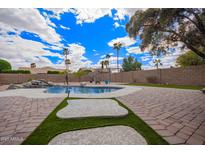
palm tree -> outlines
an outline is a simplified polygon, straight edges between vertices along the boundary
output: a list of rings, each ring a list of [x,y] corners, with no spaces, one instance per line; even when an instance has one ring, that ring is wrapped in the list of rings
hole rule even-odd
[[[100,64],[101,64],[101,68],[104,69],[104,65],[105,65],[104,61],[101,61]]]
[[[107,54],[105,58],[108,60],[108,63],[111,56],[110,54]]]
[[[122,43],[121,42],[117,42],[113,44],[113,49],[116,50],[117,50],[117,69],[119,72],[119,52],[122,46]]]
[[[108,67],[110,63],[109,60],[111,56],[112,55],[108,54],[106,56]],[[107,69],[109,70],[109,83],[111,80],[111,68]]]
[[[162,65],[161,60],[160,59],[156,59],[152,61],[154,62],[152,63],[154,63],[156,68],[158,69],[160,65],[161,67]]]
[[[68,48],[64,48],[63,53],[65,57],[65,61],[66,69],[67,72],[69,68],[68,67],[69,64],[71,64],[70,59],[68,59],[68,55],[70,54],[70,50]]]
[[[71,52],[67,49],[69,48],[64,48],[63,54],[65,55],[65,59],[66,61],[68,54]]]
[[[71,64],[70,60],[68,58],[69,53],[70,55],[70,50],[68,48],[64,48],[63,53],[65,56],[65,60],[66,70],[66,74],[65,79],[67,86],[67,90],[66,91],[68,95],[68,99],[69,98],[70,92],[69,88],[68,90],[69,82],[68,74],[69,68],[69,64]]]
[[[110,60],[111,55],[110,54],[106,54],[105,58],[105,60],[106,58],[105,63],[107,69],[110,63],[109,58]]]
[[[106,68],[107,69],[109,65],[109,61],[107,59],[106,61],[105,59],[104,64]]]

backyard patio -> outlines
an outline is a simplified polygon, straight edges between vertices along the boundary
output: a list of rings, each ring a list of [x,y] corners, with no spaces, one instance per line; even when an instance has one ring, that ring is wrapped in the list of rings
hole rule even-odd
[[[127,125],[132,127],[145,138],[148,144],[166,144],[166,142],[170,144],[205,144],[205,96],[200,90],[190,90],[169,88],[165,88],[137,86],[131,86],[142,89],[116,98],[122,106],[129,110],[128,118],[132,113],[138,116],[132,119],[134,120],[138,118],[141,123],[130,122],[126,123],[126,114],[124,117],[120,117],[115,122],[115,117],[109,118],[89,119],[72,119],[72,121],[65,119],[64,122],[68,121],[68,128],[61,128],[61,132],[66,132],[65,129],[72,130],[87,128],[95,128],[116,125]],[[14,96],[2,97],[0,93],[0,121],[1,125],[0,130],[0,137],[1,139],[0,144],[45,144],[53,138],[42,138],[39,134],[43,132],[45,126],[47,131],[54,131],[50,124],[49,128],[49,121],[46,117],[56,116],[57,111],[56,107],[62,106],[63,99],[65,107],[65,97],[39,98],[31,98],[19,96]],[[129,144],[130,142],[122,142],[115,144]],[[104,142],[100,141],[95,143],[106,143],[105,139]],[[87,120],[87,125],[82,124]],[[146,124],[140,121],[141,118]],[[133,140],[133,143],[140,143]],[[107,142],[111,144],[116,142]],[[78,121],[80,126],[77,126]],[[162,139],[159,139],[161,135]],[[89,145],[89,140],[87,140],[87,141]],[[86,141],[83,142],[85,145]],[[76,124],[76,126],[71,127]],[[46,127],[46,123],[48,123]]]
[[[199,8],[122,8],[37,8],[4,8],[0,9],[0,122],[0,145],[170,145],[205,145],[205,18],[205,8]]]

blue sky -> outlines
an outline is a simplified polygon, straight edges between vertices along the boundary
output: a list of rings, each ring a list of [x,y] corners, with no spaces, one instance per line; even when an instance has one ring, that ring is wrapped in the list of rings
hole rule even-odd
[[[63,57],[64,59],[62,52],[64,47],[69,48],[71,51],[70,57],[71,61],[71,68],[75,71],[82,67],[100,67],[100,62],[107,53],[112,55],[110,67],[116,67],[116,51],[112,49],[113,43],[120,41],[125,45],[120,52],[120,64],[122,61],[123,57],[130,55],[134,56],[138,61],[142,63],[143,69],[149,69],[154,67],[152,62],[155,57],[149,55],[148,51],[141,52],[139,48],[141,41],[138,36],[135,40],[129,38],[127,32],[126,34],[125,26],[129,19],[137,9],[0,9],[0,44],[1,42],[0,51],[0,56],[4,59],[9,60],[12,64],[13,68],[17,68],[21,66],[29,66],[30,62],[35,62],[39,67],[48,66],[59,68],[64,68]],[[164,67],[168,67],[174,64],[176,57],[179,53],[175,53],[175,55],[161,57],[163,62],[165,63]]]

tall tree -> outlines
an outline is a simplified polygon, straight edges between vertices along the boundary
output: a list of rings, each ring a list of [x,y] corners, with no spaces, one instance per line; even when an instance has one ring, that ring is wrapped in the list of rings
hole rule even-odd
[[[113,49],[117,51],[117,71],[119,71],[119,52],[122,47],[122,43],[121,42],[117,42],[113,44]]]
[[[105,59],[106,58],[108,62],[108,66],[110,62],[109,60],[111,57],[111,55],[110,54],[106,54],[106,55]]]
[[[138,69],[142,70],[141,69],[141,65],[143,65],[134,58],[135,57],[129,56],[127,57],[129,58],[124,58],[123,61],[122,67],[124,71],[134,71]]]
[[[8,61],[1,59],[0,60],[0,72],[3,71],[8,71],[12,69],[11,65]]]
[[[130,37],[135,37],[139,35],[142,40],[141,49],[144,50],[147,46],[152,54],[166,53],[170,48],[175,47],[180,45],[180,48],[187,48],[191,50],[201,57],[205,58],[205,9],[195,8],[182,8],[164,9],[155,8],[153,9],[148,9],[144,11],[140,10],[136,11],[135,15],[133,15],[129,21],[126,26],[126,30],[129,34]]]
[[[108,62],[108,67],[110,63],[110,59],[111,55],[109,54],[108,54],[107,53],[106,58]],[[111,68],[109,68],[109,81],[111,81]]]
[[[176,64],[183,67],[188,66],[194,65],[198,65],[205,64],[205,60],[203,59],[195,53],[191,51],[189,51],[179,56],[176,61]]]

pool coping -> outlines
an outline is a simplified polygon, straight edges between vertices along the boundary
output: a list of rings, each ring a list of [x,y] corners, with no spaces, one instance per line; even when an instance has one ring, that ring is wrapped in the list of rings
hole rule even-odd
[[[87,98],[110,98],[122,96],[127,95],[131,93],[133,93],[142,89],[143,88],[133,86],[121,85],[88,85],[88,87],[112,87],[123,88],[112,92],[105,93],[89,94],[75,94],[71,93],[70,96],[70,97]],[[17,96],[21,96],[29,98],[44,98],[61,97],[65,97],[68,95],[65,93],[54,94],[52,93],[45,93],[46,88],[34,88],[28,89],[28,88],[26,89],[16,89],[12,90],[0,91],[0,97]]]

